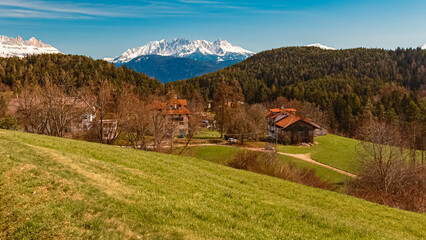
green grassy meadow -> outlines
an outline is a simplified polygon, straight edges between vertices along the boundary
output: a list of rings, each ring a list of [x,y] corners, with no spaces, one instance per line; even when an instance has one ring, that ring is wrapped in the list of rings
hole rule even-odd
[[[343,185],[345,180],[348,177],[340,173],[324,167],[314,164],[295,158],[288,156],[282,155],[278,155],[279,158],[283,161],[284,161],[296,164],[297,167],[315,170],[317,176],[321,178],[323,180],[325,180],[332,183],[340,185]]]
[[[352,173],[356,173],[358,169],[358,164],[355,150],[355,146],[360,142],[358,140],[352,139],[330,134],[326,135],[317,137],[313,140],[319,144],[310,147],[290,146],[278,145],[278,151],[287,153],[298,154],[303,154],[310,153],[311,158],[314,160],[339,169]]]
[[[224,165],[228,165],[232,160],[237,152],[244,151],[241,149],[228,147],[226,146],[193,146],[186,149],[183,155],[197,158],[220,164]],[[314,164],[295,158],[288,156],[278,155],[279,159],[286,162],[294,163],[297,167],[303,168],[312,169],[316,171],[316,175],[322,179],[336,184],[342,185],[346,177],[342,174],[324,167]],[[179,153],[181,149],[176,149],[174,153]]]
[[[186,156],[193,157],[201,159],[220,164],[225,165],[226,165],[231,162],[237,152],[240,152],[244,150],[240,149],[223,146],[191,146],[193,147],[188,147],[184,151],[183,155]],[[174,153],[180,153],[181,149],[182,148],[178,148],[174,150]]]
[[[0,239],[426,239],[426,215],[394,209],[345,195],[313,188],[254,173],[238,170],[196,158],[154,153],[65,139],[0,130]]]
[[[220,139],[221,135],[220,132],[213,130],[203,129],[205,130],[201,131],[194,136],[194,139]]]

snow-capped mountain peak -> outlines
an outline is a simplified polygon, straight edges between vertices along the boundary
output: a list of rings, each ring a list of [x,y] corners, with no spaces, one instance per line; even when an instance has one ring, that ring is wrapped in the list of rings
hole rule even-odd
[[[306,47],[316,47],[326,50],[336,50],[336,49],[323,45],[319,43],[316,43],[312,44],[306,45]]]
[[[19,36],[16,38],[12,38],[5,36],[0,35],[0,57],[24,57],[28,55],[34,55],[48,53],[46,54],[51,54],[62,53],[57,49],[50,45],[46,44],[39,40],[33,37],[28,40],[24,40]]]
[[[424,44],[421,48],[421,49],[426,50],[426,44]]]
[[[145,45],[137,48],[129,49],[121,55],[115,58],[112,62],[117,63],[125,63],[130,61],[135,58],[146,55],[156,55],[189,58],[197,60],[210,60],[214,61],[235,60],[239,59],[243,60],[254,53],[237,46],[235,46],[226,41],[219,39],[213,42],[211,42],[204,40],[199,40],[191,41],[177,37],[170,42],[164,39],[159,41],[152,41]]]

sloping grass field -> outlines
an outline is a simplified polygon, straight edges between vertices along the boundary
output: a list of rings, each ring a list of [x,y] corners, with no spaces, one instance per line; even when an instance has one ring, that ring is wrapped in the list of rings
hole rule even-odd
[[[266,176],[230,168],[200,159],[132,150],[117,147],[30,134],[0,130],[0,239],[220,239],[426,239],[426,215],[394,209],[333,192],[316,189]]]
[[[359,143],[359,141],[354,139],[339,136],[331,134],[327,134],[329,135],[315,137],[314,141],[319,143],[311,147],[287,146],[279,145],[278,150],[279,151],[287,153],[299,154],[303,154],[310,153],[311,158],[314,160],[339,169],[352,173],[356,174],[359,166],[356,155],[355,148]]]
[[[245,150],[224,146],[191,146],[184,149],[183,155],[197,158],[224,165],[226,165],[231,162],[234,158],[237,152],[241,152]],[[180,152],[181,148],[177,148],[174,152],[176,154]]]
[[[341,185],[343,185],[345,180],[348,177],[340,173],[324,167],[311,163],[295,158],[288,156],[282,155],[278,155],[279,158],[283,161],[294,163],[297,167],[301,168],[305,168],[315,170],[317,176],[321,178],[323,180],[325,180],[329,182]]]
[[[232,161],[237,152],[245,151],[244,150],[236,148],[225,146],[192,146],[194,147],[189,147],[185,150],[183,155],[197,158],[220,164],[224,165],[228,165]],[[312,169],[316,171],[316,175],[322,179],[330,182],[342,185],[347,176],[324,167],[314,164],[295,158],[289,156],[279,155],[278,156],[279,159],[286,162],[293,163],[298,167],[303,168]],[[179,153],[181,149],[176,149],[174,153]]]

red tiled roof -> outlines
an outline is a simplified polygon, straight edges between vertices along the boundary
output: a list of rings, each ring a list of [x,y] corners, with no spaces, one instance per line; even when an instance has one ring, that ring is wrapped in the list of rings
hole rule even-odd
[[[310,119],[302,119],[298,116],[296,114],[297,109],[291,108],[272,108],[274,109],[269,109],[269,110],[265,116],[268,118],[276,120],[275,125],[279,127],[286,128],[290,126],[299,121],[302,121],[316,128],[321,128],[320,126],[316,124]],[[283,116],[283,118],[276,118],[280,116]]]
[[[166,110],[165,112],[170,115],[185,115],[190,114],[190,112],[186,107],[182,107],[182,109],[178,109],[174,110],[176,109],[170,110]]]
[[[187,100],[185,99],[178,99],[178,101],[179,101],[181,105],[186,106],[187,106]]]
[[[281,115],[283,113],[275,113],[277,114],[272,113],[270,117],[271,118],[273,119]]]
[[[172,115],[183,115],[192,114],[186,106],[187,104],[187,100],[183,99],[180,99],[174,98],[168,103],[160,102],[156,101],[153,103],[154,107],[160,110],[164,111],[165,114]],[[182,106],[181,107],[181,109],[175,109],[175,104],[177,108],[178,105]]]
[[[274,109],[269,109],[270,112],[287,112],[285,111],[292,112],[296,112],[296,109],[292,108],[283,108],[285,109],[279,108],[272,108]]]
[[[275,125],[283,128],[286,128],[291,125],[295,123],[300,120],[300,117],[293,115],[289,114],[291,115],[289,115],[281,120],[275,123]]]
[[[305,121],[304,122],[309,124],[319,129],[323,128],[319,125],[311,121],[313,120],[309,119],[304,119],[301,121]]]
[[[288,116],[282,119],[275,123],[275,125],[281,127],[285,129],[286,128],[294,124],[299,121],[302,121],[316,128],[321,128],[320,126],[312,122],[311,119],[302,119],[298,116],[291,114],[288,115]]]
[[[292,108],[283,108],[285,109],[279,108],[272,108],[274,109],[269,109],[268,113],[264,116],[271,118],[275,118],[280,115],[287,112],[288,113],[295,113],[296,111],[296,109]]]

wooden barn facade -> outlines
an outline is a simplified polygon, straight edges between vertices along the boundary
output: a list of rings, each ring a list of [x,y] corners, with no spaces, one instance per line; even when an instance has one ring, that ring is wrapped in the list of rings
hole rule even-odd
[[[296,109],[291,109],[280,108],[278,109],[270,109],[267,115],[268,123],[268,136],[270,139],[282,144],[292,144],[309,143],[313,143],[315,130],[321,129],[321,127],[309,119],[302,119],[296,115]]]

